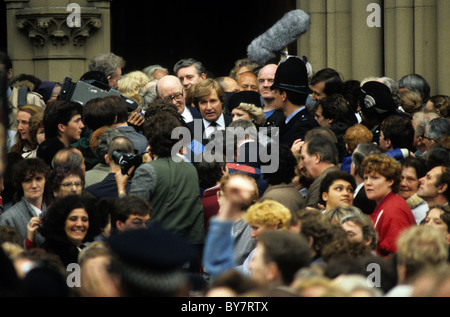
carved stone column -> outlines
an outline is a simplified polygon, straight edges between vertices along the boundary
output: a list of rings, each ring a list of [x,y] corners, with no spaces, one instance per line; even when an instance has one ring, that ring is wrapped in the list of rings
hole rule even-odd
[[[62,82],[66,75],[76,80],[87,71],[88,60],[97,53],[109,51],[110,26],[109,7],[109,1],[101,1],[99,8],[96,1],[76,1],[77,8],[72,8],[60,5],[61,1],[30,1],[6,0],[7,5],[8,41],[8,52],[12,59],[15,74],[25,73],[34,75],[41,79]],[[102,38],[106,37],[108,45],[97,46],[95,39],[99,36]]]

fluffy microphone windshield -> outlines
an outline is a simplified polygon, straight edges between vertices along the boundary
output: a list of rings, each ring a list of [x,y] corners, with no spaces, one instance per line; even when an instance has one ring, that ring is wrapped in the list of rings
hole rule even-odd
[[[276,56],[275,53],[282,51],[287,46],[308,30],[310,22],[310,16],[302,10],[298,9],[297,10],[293,10],[287,13],[267,31],[253,40],[247,48],[247,55],[250,60],[263,66],[267,61]]]

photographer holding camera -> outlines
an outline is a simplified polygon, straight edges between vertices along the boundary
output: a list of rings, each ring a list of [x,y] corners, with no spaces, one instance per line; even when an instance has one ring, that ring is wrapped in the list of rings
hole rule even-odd
[[[125,136],[119,136],[112,139],[108,147],[108,154],[105,155],[105,161],[110,166],[110,170],[106,177],[101,181],[85,188],[85,190],[89,192],[99,199],[105,197],[117,197],[119,194],[115,177],[115,173],[121,173],[122,171],[121,165],[119,159],[123,156],[127,157],[131,154],[133,157],[134,149],[133,143]],[[129,192],[131,181],[132,180],[128,179],[122,191]]]
[[[152,207],[152,216],[150,222],[157,222],[166,228],[189,239],[192,244],[198,247],[200,252],[203,246],[205,233],[203,211],[199,190],[198,175],[194,166],[187,162],[173,158],[172,154],[176,155],[180,149],[180,140],[172,137],[172,132],[175,128],[182,127],[181,122],[176,115],[165,111],[159,111],[144,124],[144,134],[147,138],[149,146],[148,151],[151,160],[131,169],[127,174],[134,174],[130,188],[127,192],[126,185],[130,177],[120,171],[116,173],[116,178],[119,196],[128,194],[141,197],[149,201]]]

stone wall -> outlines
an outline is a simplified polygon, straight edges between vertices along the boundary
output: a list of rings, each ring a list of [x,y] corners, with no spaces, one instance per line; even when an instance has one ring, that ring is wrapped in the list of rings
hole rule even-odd
[[[94,1],[88,0],[76,1],[76,7],[68,7],[71,1],[51,0],[5,0],[7,8],[7,29],[8,53],[13,61],[14,75],[25,73],[32,74],[43,80],[62,82],[67,75],[75,81],[87,71],[89,59],[99,53],[110,51],[110,1]]]
[[[297,8],[309,13],[311,18],[310,30],[298,40],[297,54],[307,56],[316,71],[326,67],[334,68],[342,73],[344,79],[353,79],[360,80],[372,76],[386,76],[398,81],[402,76],[412,73],[416,73],[425,77],[432,87],[431,95],[442,94],[450,95],[450,40],[450,7],[447,0],[297,0]],[[371,23],[378,19],[381,23],[377,26]],[[372,8],[380,8],[379,12]]]

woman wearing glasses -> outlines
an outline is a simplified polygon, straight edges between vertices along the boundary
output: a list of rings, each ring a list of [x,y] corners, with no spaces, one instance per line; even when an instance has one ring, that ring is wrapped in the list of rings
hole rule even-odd
[[[51,173],[49,184],[49,188],[53,194],[53,200],[71,195],[77,195],[81,197],[84,186],[84,173],[80,166],[71,162],[65,162],[57,165]],[[31,248],[37,245],[39,246],[40,241],[36,237],[39,228],[42,223],[42,217],[35,217],[30,218],[27,228],[27,232],[25,244],[27,248]],[[53,206],[54,202],[52,202],[49,207]],[[90,197],[84,197],[87,199]]]
[[[82,191],[84,187],[84,175],[83,171],[79,166],[69,162],[67,162],[56,166],[52,173],[52,180],[51,185],[53,194],[55,198],[60,198],[72,194],[77,195],[81,195]]]

